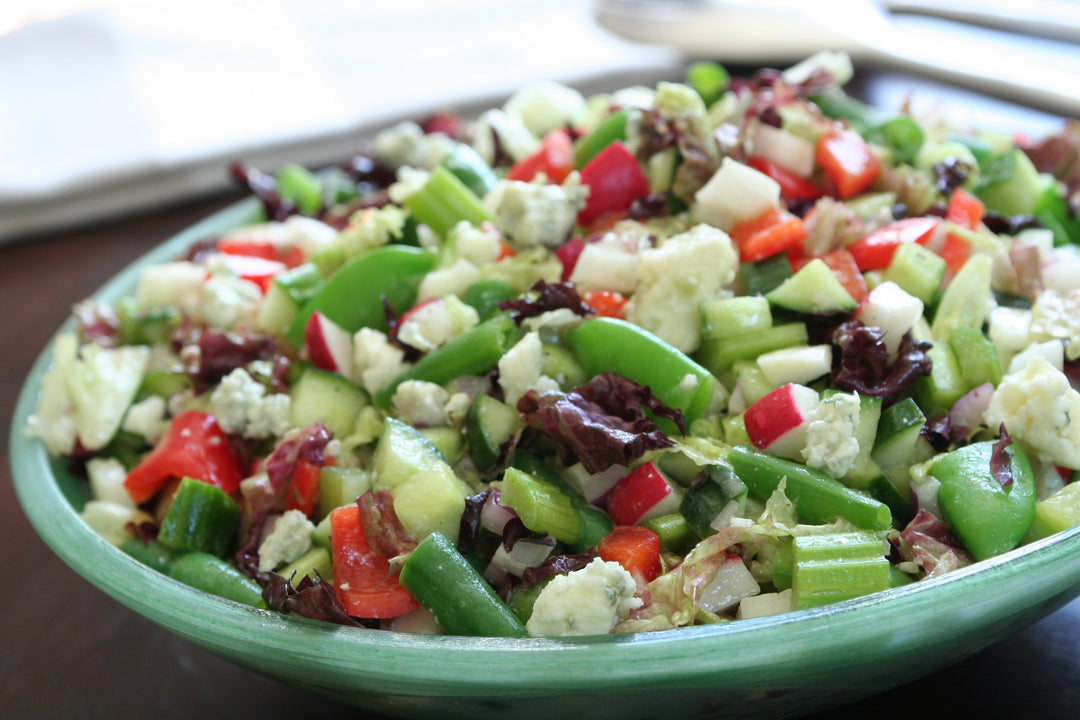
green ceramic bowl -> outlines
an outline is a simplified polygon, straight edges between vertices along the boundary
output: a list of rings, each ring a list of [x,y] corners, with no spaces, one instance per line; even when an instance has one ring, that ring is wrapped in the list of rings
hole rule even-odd
[[[776,717],[850,701],[903,683],[957,661],[1034,622],[1080,594],[1080,527],[940,578],[809,611],[661,633],[560,640],[515,640],[422,636],[340,627],[253,609],[194,590],[142,566],[98,537],[78,516],[87,488],[22,433],[50,358],[46,350],[33,368],[18,402],[11,437],[12,468],[17,494],[34,528],[66,563],[110,596],[189,641],[258,672],[391,716],[486,719],[571,717],[579,713],[590,718]],[[211,217],[158,248],[105,286],[97,297],[111,302],[132,289],[139,266],[171,257],[182,245],[257,218],[258,206],[249,200]]]

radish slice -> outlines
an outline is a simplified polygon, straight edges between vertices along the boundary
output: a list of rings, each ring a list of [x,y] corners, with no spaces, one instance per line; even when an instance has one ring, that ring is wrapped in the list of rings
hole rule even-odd
[[[802,461],[801,453],[806,444],[807,428],[814,416],[820,401],[817,391],[803,385],[788,383],[766,395],[747,409],[744,415],[745,426],[749,438],[757,448],[776,456]]]
[[[347,377],[351,374],[353,351],[353,342],[352,335],[320,312],[316,311],[312,314],[307,323],[304,335],[307,354],[312,364],[321,369],[337,373]]]

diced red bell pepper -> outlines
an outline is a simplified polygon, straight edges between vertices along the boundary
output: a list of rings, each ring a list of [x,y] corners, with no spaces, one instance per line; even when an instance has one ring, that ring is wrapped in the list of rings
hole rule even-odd
[[[972,245],[971,241],[954,233],[948,232],[940,253],[941,257],[945,260],[948,278],[956,274],[966,263],[970,256]]]
[[[946,212],[946,220],[966,229],[975,230],[982,221],[985,213],[985,206],[978,198],[961,188],[956,188],[950,197]],[[961,269],[970,256],[972,243],[957,233],[948,232],[940,254],[946,262],[948,275],[953,275]]]
[[[250,239],[225,239],[219,241],[217,248],[222,254],[237,256],[256,257],[283,263],[287,268],[292,268],[302,264],[305,260],[304,251],[296,245],[282,246],[268,240]]]
[[[585,246],[585,240],[579,236],[575,236],[554,251],[556,256],[562,264],[562,273],[561,278],[563,282],[568,281],[579,258]]]
[[[581,169],[581,183],[591,189],[584,208],[578,214],[578,222],[583,226],[589,227],[598,219],[607,214],[628,211],[635,200],[649,194],[649,184],[639,162],[621,141],[616,140],[603,149]]]
[[[917,217],[898,220],[863,237],[846,247],[849,253],[853,256],[858,267],[862,271],[882,269],[890,264],[897,248],[901,243],[912,242],[924,245],[932,238],[941,221],[934,217]]]
[[[962,227],[973,230],[982,222],[985,212],[985,206],[978,198],[961,188],[956,188],[950,197],[946,212],[946,220]]]
[[[834,187],[839,198],[844,199],[849,198],[869,188],[880,174],[882,167],[881,161],[866,142],[855,131],[844,129],[825,133],[820,137],[816,146],[815,159],[822,168]]]
[[[747,165],[770,177],[780,185],[781,196],[789,202],[798,201],[814,200],[821,197],[825,194],[823,189],[809,180],[774,162],[761,156],[749,156],[747,160]]]
[[[314,511],[317,500],[322,466],[305,458],[300,458],[297,463],[287,492],[285,506],[286,510],[297,509],[310,517]]]
[[[400,585],[398,572],[391,572],[389,560],[375,552],[364,535],[360,507],[354,504],[336,508],[330,515],[334,590],[346,613],[353,617],[369,619],[393,618],[403,615],[418,607],[419,603]]]
[[[629,299],[620,293],[611,291],[590,291],[583,294],[582,299],[585,303],[595,310],[597,315],[621,319],[625,317],[625,307]]]
[[[516,255],[516,251],[504,240],[500,240],[499,247],[499,253],[495,261],[501,261],[505,259],[513,257]]]
[[[264,294],[268,291],[273,281],[274,277],[286,269],[286,265],[280,261],[267,259],[257,256],[223,254],[226,265],[241,278],[257,285]]]
[[[851,253],[844,249],[840,249],[818,256],[829,268],[842,285],[857,303],[868,295],[868,288],[864,277]],[[792,268],[795,272],[815,258],[806,256],[791,260]]]
[[[617,562],[640,582],[647,583],[659,576],[662,571],[659,536],[653,531],[643,526],[627,525],[618,525],[598,543],[598,554],[602,560]]]
[[[531,181],[539,173],[543,172],[551,183],[561,184],[575,167],[572,141],[564,129],[557,129],[549,132],[544,138],[539,150],[515,164],[507,172],[506,179],[527,182]]]
[[[807,234],[804,222],[799,218],[778,208],[772,208],[756,218],[736,224],[731,230],[729,234],[740,250],[740,257],[743,262],[753,262],[773,256],[800,245]]]
[[[145,502],[162,490],[172,479],[188,477],[211,484],[230,494],[236,491],[245,474],[240,456],[235,452],[226,434],[220,427],[215,417],[199,411],[186,411],[173,419],[164,437],[128,474],[124,484],[129,494],[138,505]]]

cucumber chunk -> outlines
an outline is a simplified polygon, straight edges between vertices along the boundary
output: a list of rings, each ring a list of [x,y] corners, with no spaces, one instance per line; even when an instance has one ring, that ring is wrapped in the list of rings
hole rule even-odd
[[[364,390],[339,374],[312,367],[308,367],[291,389],[291,419],[294,426],[304,427],[317,422],[322,424],[337,438],[348,437],[354,430],[357,416],[363,408],[371,404]]]
[[[858,304],[825,263],[820,259],[814,259],[804,266],[790,278],[769,292],[765,296],[772,305],[797,312],[811,314],[851,313],[857,308]]]
[[[458,536],[460,519],[465,507],[465,498],[472,494],[470,488],[457,476],[441,454],[418,430],[396,419],[388,418],[376,446],[373,461],[372,489],[377,492],[388,491],[392,495],[395,511],[405,530],[419,542],[432,533],[440,533],[455,543]]]

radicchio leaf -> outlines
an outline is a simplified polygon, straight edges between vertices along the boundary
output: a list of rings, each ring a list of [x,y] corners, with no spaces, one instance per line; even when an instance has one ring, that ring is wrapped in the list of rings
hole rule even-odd
[[[281,196],[278,191],[276,179],[252,166],[237,162],[231,165],[229,169],[234,181],[250,190],[263,204],[268,218],[275,221],[282,221],[299,212],[296,203]]]
[[[373,550],[384,557],[391,558],[411,552],[417,544],[404,528],[395,512],[391,494],[385,491],[381,492],[368,491],[357,499],[364,536]]]
[[[290,613],[317,620],[349,626],[360,626],[360,624],[348,615],[338,599],[331,584],[326,582],[316,570],[314,577],[306,575],[295,588],[289,578],[285,578],[275,573],[268,574],[263,590],[263,597],[268,609],[278,611],[286,614]]]
[[[549,559],[539,566],[534,568],[527,568],[523,571],[521,585],[522,589],[530,589],[552,576],[576,571],[586,566],[598,556],[592,550],[584,553],[573,555],[560,555]]]
[[[883,340],[884,331],[879,328],[865,325],[857,320],[851,320],[839,326],[833,334],[832,342],[840,348],[839,364],[832,373],[833,385],[839,389],[882,398],[885,408],[897,401],[920,377],[929,375],[932,368],[932,361],[926,353],[931,347],[931,343],[915,341],[910,332],[905,334],[899,346],[897,359],[890,365],[888,361],[888,351]]]
[[[971,564],[973,559],[944,523],[932,513],[921,508],[896,539],[901,557],[905,560],[916,564],[929,576],[939,575]]]
[[[1003,423],[999,432],[1000,438],[993,444],[990,462],[990,473],[1004,489],[1013,484],[1014,480],[1012,469],[1012,454],[1008,450],[1012,443],[1012,439]]]
[[[460,520],[457,549],[464,555],[472,548],[480,532],[483,507],[492,491],[489,489],[465,499],[465,507]]]
[[[191,378],[196,392],[203,392],[211,387],[236,368],[244,367],[257,360],[270,360],[274,365],[272,381],[283,384],[291,363],[287,349],[279,338],[269,334],[210,331],[195,329],[187,336],[180,339],[182,345],[180,353],[183,360],[185,373]]]
[[[291,480],[300,458],[322,467],[325,462],[324,451],[332,436],[322,424],[315,423],[302,430],[283,439],[267,458],[265,465],[265,477],[259,482],[242,484],[242,501],[241,543],[236,555],[238,568],[259,580],[258,563],[258,549],[264,529],[271,518],[283,512]]]
[[[649,450],[669,447],[674,444],[644,412],[643,406],[649,408],[654,415],[672,420],[685,434],[685,423],[681,411],[669,407],[655,398],[649,388],[609,371],[597,376],[587,383],[567,393],[547,393],[540,395],[532,389],[517,404],[526,424],[545,433],[558,442],[564,451],[578,460],[591,473],[600,472],[615,464],[626,465]]]
[[[546,312],[561,309],[568,309],[580,316],[586,316],[593,313],[593,309],[583,301],[571,282],[549,283],[541,279],[531,289],[535,296],[523,296],[497,303],[500,309],[513,311],[512,317],[519,324],[523,319],[538,316]]]
[[[73,313],[78,325],[79,336],[83,342],[95,342],[104,347],[113,347],[119,344],[120,322],[116,313],[110,306],[98,303],[80,302],[74,306]]]

